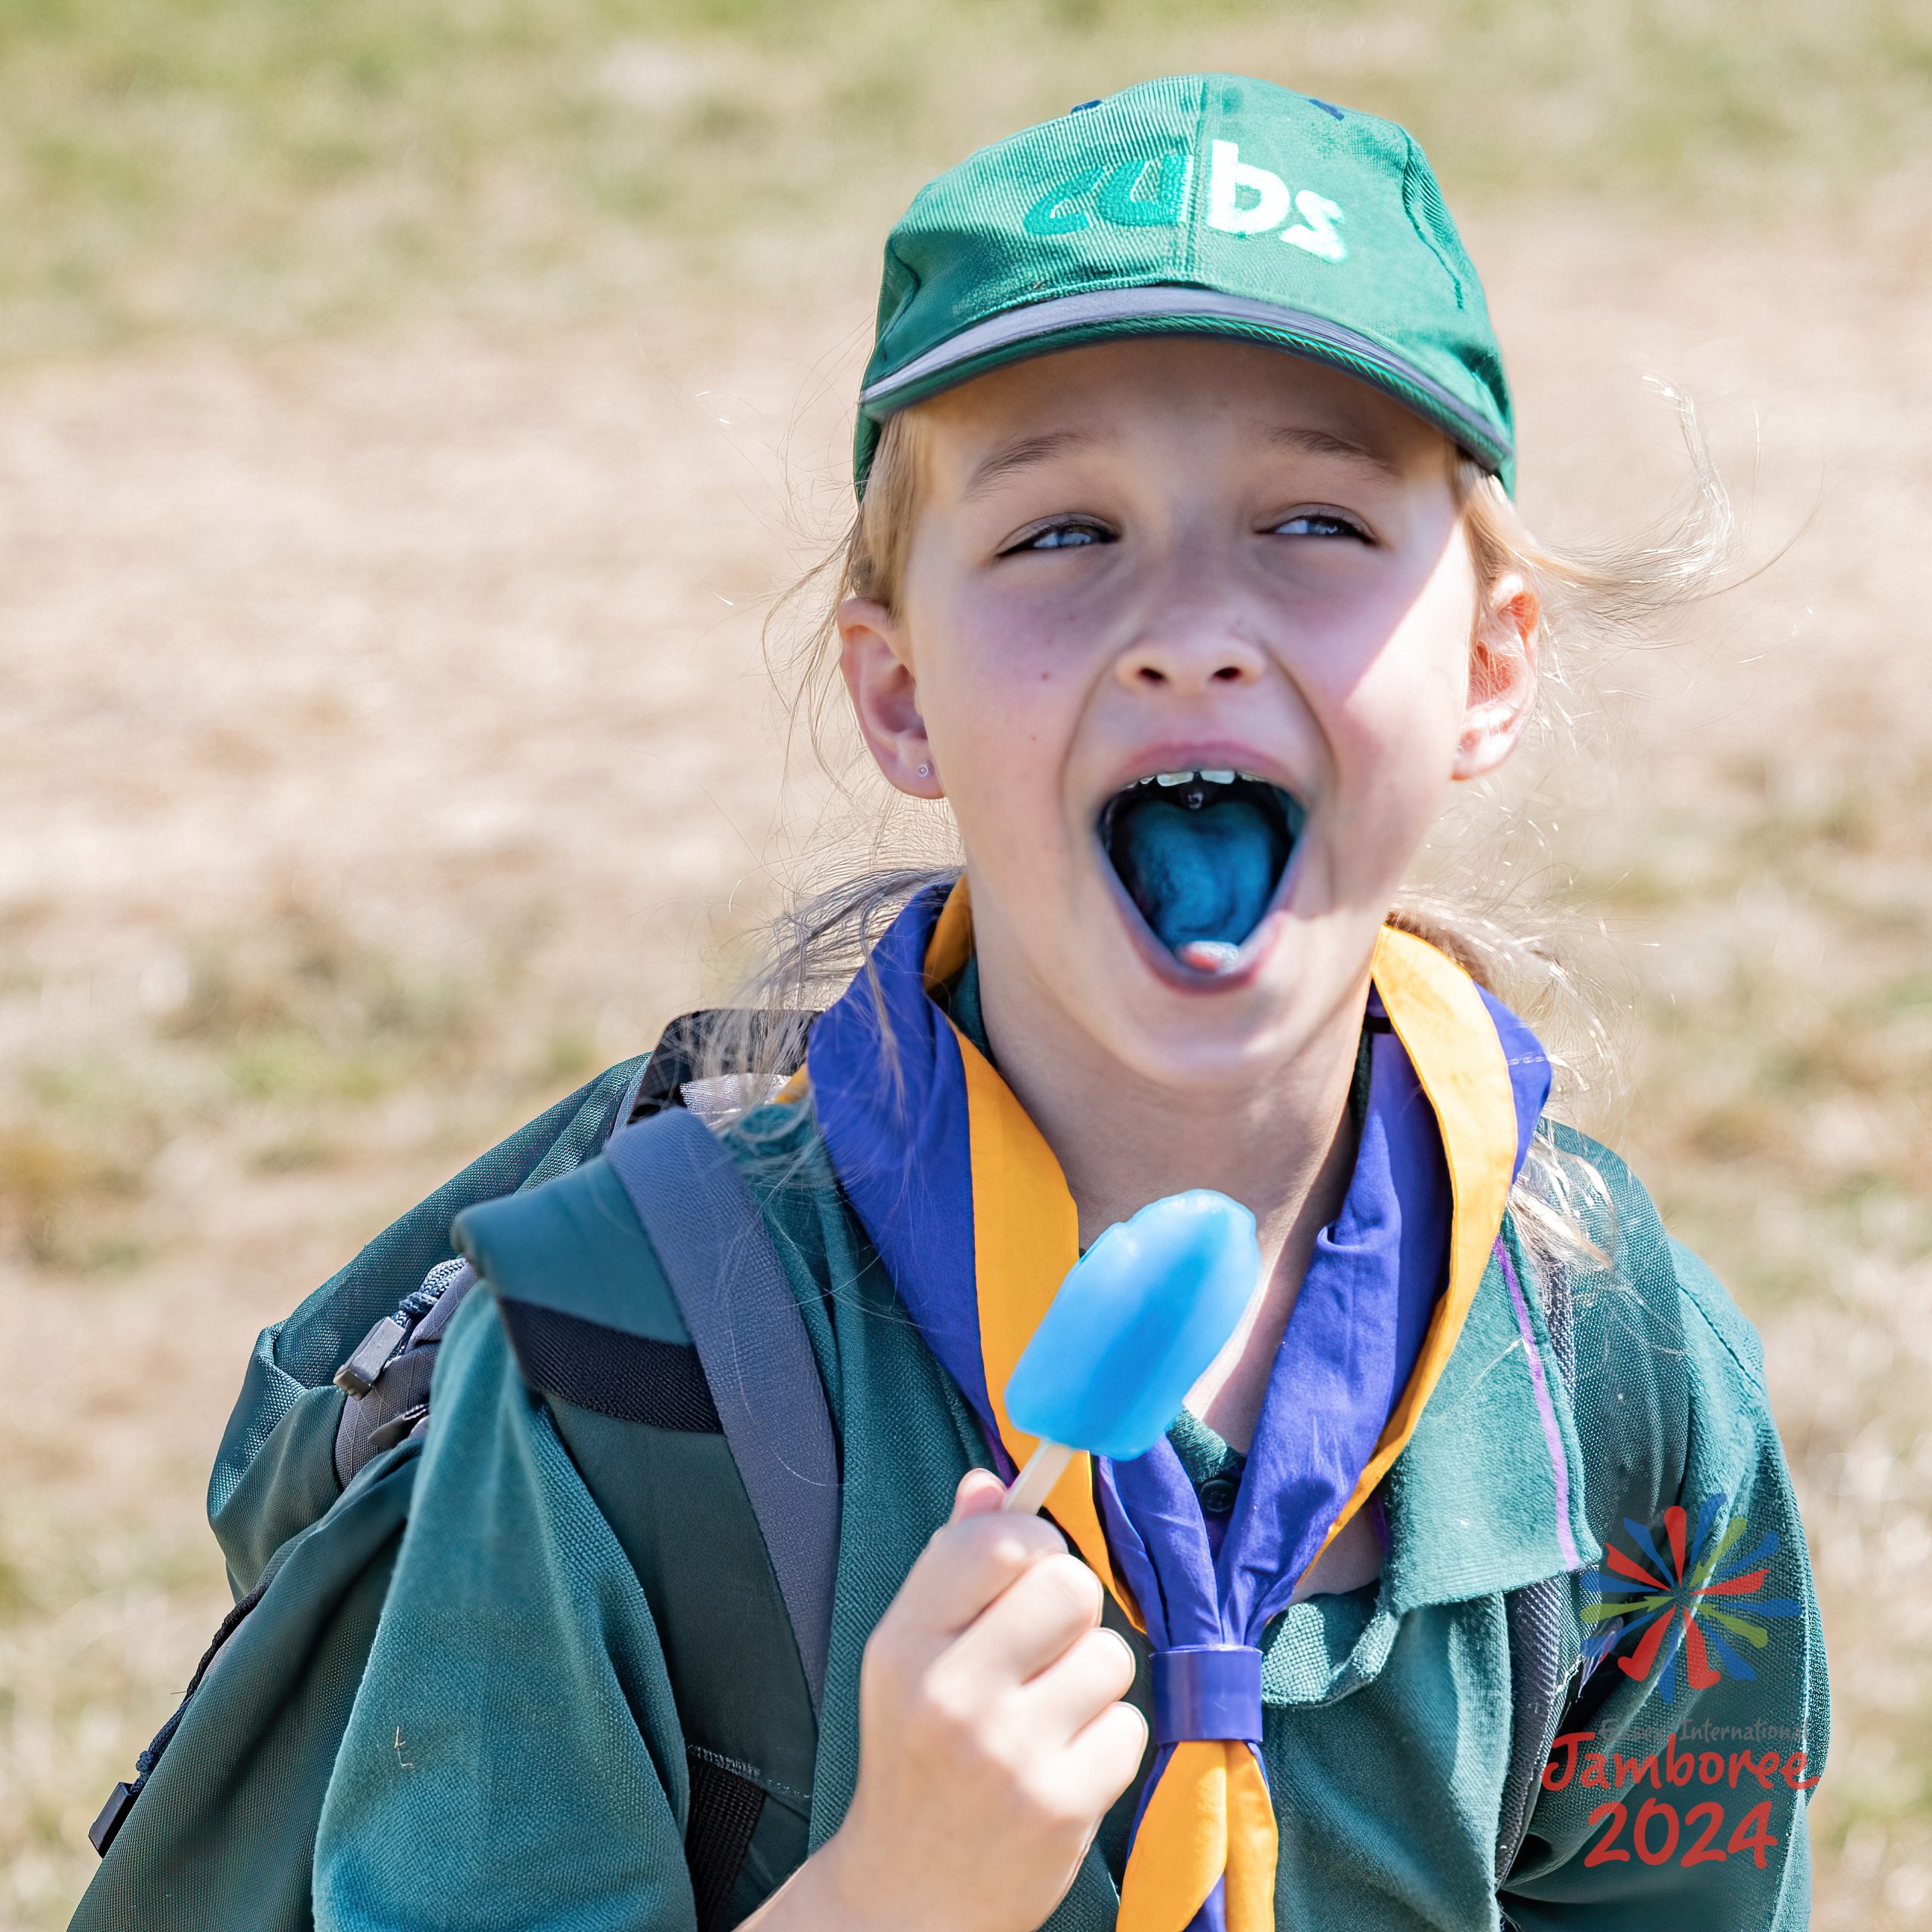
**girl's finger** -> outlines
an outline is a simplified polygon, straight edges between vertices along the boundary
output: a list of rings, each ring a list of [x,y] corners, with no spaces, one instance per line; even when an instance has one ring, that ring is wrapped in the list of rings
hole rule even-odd
[[[952,1653],[961,1666],[1008,1684],[1025,1684],[1060,1659],[1078,1640],[1100,1622],[1103,1604],[1102,1589],[1091,1570],[1063,1550],[1035,1561],[989,1605],[952,1646]]]
[[[934,1537],[915,1564],[887,1617],[892,1623],[933,1633],[943,1641],[961,1633],[1029,1569],[1042,1560],[1065,1552],[1064,1542],[1057,1530],[1043,1519],[1003,1514],[995,1506],[1003,1490],[995,1478],[989,1478],[995,1507],[980,1508],[977,1495],[971,1498],[974,1512],[949,1523]]]
[[[1072,1740],[1062,1754],[1060,1770],[1069,1795],[1097,1813],[1103,1812],[1130,1786],[1148,1758],[1150,1730],[1144,1715],[1132,1704],[1117,1702],[1108,1706]]]
[[[1062,1656],[1026,1684],[1023,1696],[1034,1718],[1049,1734],[1070,1740],[1081,1732],[1109,1706],[1124,1698],[1133,1684],[1137,1665],[1132,1648],[1117,1632],[1100,1627],[1080,1635]]]

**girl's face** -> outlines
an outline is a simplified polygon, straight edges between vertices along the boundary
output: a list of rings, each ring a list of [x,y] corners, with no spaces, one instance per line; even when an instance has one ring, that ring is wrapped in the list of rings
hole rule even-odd
[[[1534,596],[1519,577],[1478,587],[1463,534],[1446,440],[1391,399],[1356,381],[1263,346],[1155,337],[1081,347],[992,372],[918,408],[913,424],[918,505],[898,609],[854,599],[840,611],[844,670],[863,731],[886,777],[904,792],[949,798],[963,838],[988,992],[1046,1008],[1104,1054],[1159,1085],[1202,1090],[1263,1077],[1361,998],[1377,932],[1451,780],[1471,777],[1500,763],[1521,731],[1534,694]]]

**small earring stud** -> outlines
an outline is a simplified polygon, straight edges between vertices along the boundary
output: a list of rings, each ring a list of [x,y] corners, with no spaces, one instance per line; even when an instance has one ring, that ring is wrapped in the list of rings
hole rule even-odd
[[[917,776],[921,779],[929,778],[931,774],[931,768],[928,764],[921,763],[917,768]]]

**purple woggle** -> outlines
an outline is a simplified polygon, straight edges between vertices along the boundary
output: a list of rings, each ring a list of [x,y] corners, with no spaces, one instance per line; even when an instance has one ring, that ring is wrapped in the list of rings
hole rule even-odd
[[[1220,1644],[1155,1651],[1151,1657],[1155,1743],[1164,1746],[1188,1741],[1223,1740],[1259,1743],[1262,1737],[1262,1654],[1257,1647]]]

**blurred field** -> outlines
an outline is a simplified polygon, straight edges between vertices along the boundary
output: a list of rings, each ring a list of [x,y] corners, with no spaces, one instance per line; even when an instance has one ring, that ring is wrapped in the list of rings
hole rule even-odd
[[[807,863],[828,806],[810,773],[780,783],[781,720],[758,666],[762,609],[844,513],[841,443],[884,226],[927,173],[1020,122],[1162,69],[1244,68],[1408,119],[1432,150],[1485,270],[1523,399],[1525,506],[1555,537],[1626,535],[1657,516],[1682,478],[1659,373],[1700,399],[1767,570],[1711,606],[1684,641],[1596,665],[1584,755],[1552,759],[1506,855],[1543,921],[1552,892],[1626,1062],[1590,1106],[1762,1327],[1824,1592],[1837,1706],[1831,1770],[1816,1807],[1821,1927],[1904,1932],[1932,1916],[1932,706],[1923,561],[1932,521],[1932,8],[1910,5],[1263,6],[1134,0],[771,5],[580,0],[11,0],[0,26],[0,1929],[59,1927],[93,1866],[85,1826],[172,1703],[225,1602],[200,1503],[206,1468],[253,1334],[472,1151],[728,979],[735,943]]]

